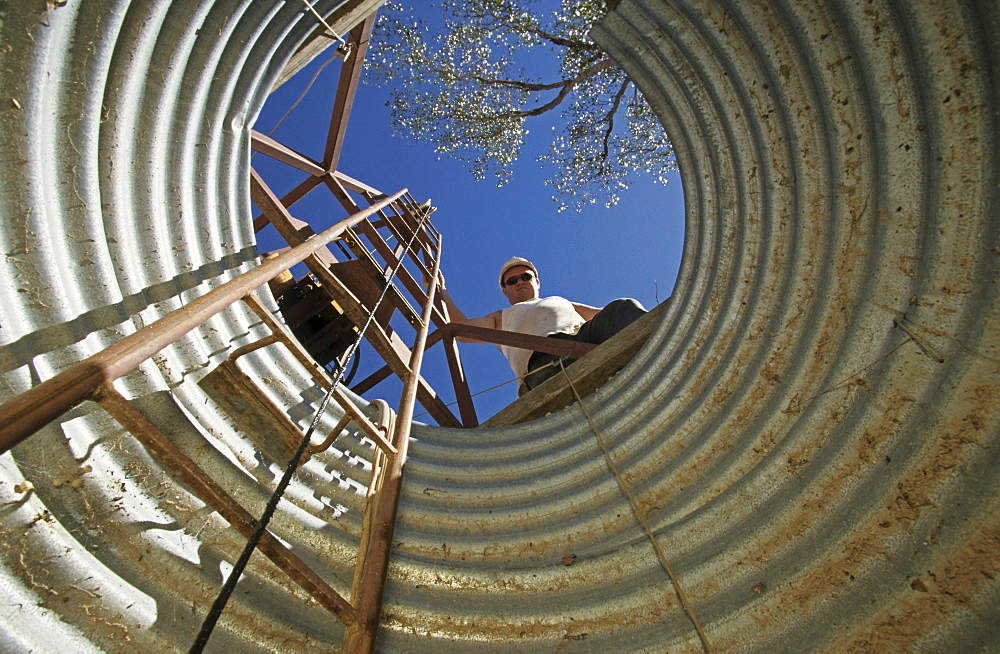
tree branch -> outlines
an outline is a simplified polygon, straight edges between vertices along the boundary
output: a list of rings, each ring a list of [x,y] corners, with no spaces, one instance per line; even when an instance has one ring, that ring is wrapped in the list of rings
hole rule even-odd
[[[607,118],[607,128],[604,135],[603,142],[603,149],[601,158],[602,164],[602,173],[608,157],[610,140],[614,126],[614,118],[620,106],[623,97],[627,89],[630,84],[630,80],[626,79],[616,94],[612,107],[608,113]]]
[[[576,78],[547,83],[536,83],[519,80],[488,78],[471,73],[458,76],[449,69],[435,68],[433,71],[445,79],[456,80],[473,80],[485,86],[503,86],[520,89],[528,92],[552,90],[558,88],[566,88],[568,84],[570,90],[583,80],[610,67],[609,63],[614,63],[609,59],[604,59],[581,72]]]
[[[486,30],[503,32],[512,31],[521,34],[530,34],[538,37],[555,45],[581,51],[603,52],[591,41],[572,39],[548,32],[538,27],[533,27],[526,24],[513,24],[507,15],[502,16],[494,12],[481,11],[481,7],[467,7],[463,7],[465,14],[459,18],[461,24],[465,24],[470,21],[482,25]]]
[[[616,65],[612,59],[608,58],[596,63],[580,73],[574,78],[566,81],[562,84],[562,88],[556,97],[548,103],[530,110],[514,112],[509,113],[514,117],[524,117],[540,115],[554,108],[560,104],[575,86],[584,80]]]
[[[591,51],[597,51],[598,49],[593,43],[584,41],[567,39],[544,31],[536,28],[526,28],[525,31],[551,43],[560,46],[578,50]]]
[[[473,80],[485,86],[506,86],[527,91],[539,91],[550,90],[563,87],[569,80],[561,80],[557,82],[549,83],[533,83],[520,80],[498,79],[486,78],[475,74],[455,75],[451,71],[443,69],[435,69],[435,72],[447,79],[456,80]]]

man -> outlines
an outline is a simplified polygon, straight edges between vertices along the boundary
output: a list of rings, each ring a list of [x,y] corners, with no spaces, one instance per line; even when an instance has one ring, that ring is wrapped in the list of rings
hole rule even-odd
[[[529,260],[514,256],[502,266],[499,278],[501,289],[510,306],[478,318],[467,318],[454,302],[442,284],[441,293],[452,322],[462,324],[600,344],[647,312],[635,299],[616,299],[602,309],[570,301],[558,296],[540,297],[540,279],[536,268]],[[513,371],[522,382],[519,388],[519,395],[537,386],[548,378],[559,372],[558,356],[509,346],[500,346]],[[464,342],[483,342],[468,338],[458,338]],[[574,359],[563,359],[567,366]]]

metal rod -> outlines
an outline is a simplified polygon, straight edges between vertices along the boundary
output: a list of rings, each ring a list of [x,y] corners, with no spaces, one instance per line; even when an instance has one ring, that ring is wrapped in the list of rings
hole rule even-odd
[[[0,407],[0,454],[4,453],[41,428],[90,397],[97,388],[126,374],[154,355],[274,276],[302,261],[340,236],[347,228],[357,224],[404,194],[404,189],[387,198],[341,221],[305,242],[235,278],[100,352],[77,363],[51,378],[22,393]]]
[[[231,361],[235,361],[240,357],[267,346],[280,342],[280,338],[275,334],[273,333],[259,340],[243,346],[233,351],[228,358]]]
[[[312,3],[307,0],[303,0],[304,3],[313,15],[317,18],[330,34],[333,37],[342,44],[345,43],[342,37],[338,35],[322,15],[318,13]]]
[[[336,441],[340,434],[348,425],[351,420],[351,415],[345,414],[330,432],[325,440],[321,443],[316,445],[310,444],[305,452],[309,455],[314,455],[324,451],[330,447]]]
[[[333,397],[345,412],[372,441],[383,451],[388,455],[395,455],[398,449],[387,440],[386,436],[381,433],[375,425],[370,422],[364,414],[339,387],[331,389]]]
[[[99,388],[94,399],[168,469],[198,497],[216,511],[232,526],[245,537],[249,537],[255,529],[256,521],[253,516],[129,402],[114,389],[109,382]],[[352,624],[356,613],[349,603],[275,537],[266,531],[256,547],[344,624]]]
[[[364,559],[365,563],[357,597],[351,597],[358,621],[346,629],[341,652],[373,652],[379,624],[385,583],[402,479],[402,469],[405,464],[422,360],[429,330],[440,269],[441,253],[439,247],[422,315],[423,324],[419,328],[409,363],[410,374],[406,377],[392,441],[398,452],[388,463],[383,484],[375,499],[370,538],[365,548]]]
[[[328,389],[333,385],[333,381],[326,372],[308,353],[285,325],[277,320],[270,312],[251,292],[242,299],[271,331],[273,336],[277,337],[322,388]]]
[[[371,527],[373,510],[384,481],[384,474],[387,457],[381,450],[376,450],[372,463],[372,473],[366,493],[362,517],[361,538],[353,572],[351,598],[357,598],[360,593],[360,585],[364,577],[364,571],[367,567],[365,557],[368,551],[368,545],[373,531]],[[373,402],[380,405],[379,428],[386,433],[395,433],[395,416],[384,400],[376,400]]]

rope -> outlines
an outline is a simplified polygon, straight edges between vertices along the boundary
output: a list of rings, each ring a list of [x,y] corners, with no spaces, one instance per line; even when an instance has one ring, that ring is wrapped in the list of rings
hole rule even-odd
[[[343,45],[347,45],[343,38],[337,34],[327,22],[322,15],[317,12],[313,5],[307,0],[303,0],[304,3],[312,13],[335,39]]]
[[[288,117],[293,110],[297,107],[311,89],[317,78],[325,67],[338,57],[338,53],[336,51],[332,56],[327,59],[314,73],[304,89],[280,119],[268,133],[268,136],[273,136],[274,133]],[[346,42],[334,32],[332,28],[307,0],[302,0],[306,5],[319,20],[328,31],[334,36],[337,41],[346,46]],[[258,154],[255,150],[251,155],[251,160]]]
[[[636,500],[615,465],[603,438],[592,417],[574,385],[560,359],[560,367],[576,399],[584,413],[593,432],[602,450],[607,464],[613,473],[620,487],[628,499],[634,513],[640,522],[656,553],[662,566],[668,574],[677,595],[686,613],[693,624],[700,639],[705,652],[709,654],[712,650],[708,640],[698,620],[660,546],[646,520]]]
[[[514,382],[517,382],[523,379],[522,377],[515,377],[470,395],[470,398],[474,398],[478,396],[497,389]],[[554,360],[532,370],[531,372],[536,372],[555,365],[560,361],[558,360]],[[413,419],[419,418],[429,414],[429,410],[424,412],[413,417]],[[456,401],[447,404],[444,406],[449,407],[455,406],[460,402]]]
[[[301,102],[311,89],[319,75],[327,65],[331,63],[336,57],[336,53],[317,68],[317,69],[303,90],[294,102],[290,106],[279,120],[268,133],[268,136],[273,136],[275,132]],[[254,150],[251,159],[258,153]]]
[[[420,220],[381,293],[347,355],[338,365],[334,380],[316,412],[311,423],[271,497],[255,529],[205,619],[198,635],[190,650],[191,654],[197,654],[202,652],[210,636],[250,558],[256,548],[304,453],[312,435],[318,425],[337,386],[341,382],[346,364],[354,355],[366,331],[373,321],[375,314],[392,284],[391,280],[395,277],[404,260],[404,255],[409,251],[418,232],[423,226],[429,214],[424,212]]]

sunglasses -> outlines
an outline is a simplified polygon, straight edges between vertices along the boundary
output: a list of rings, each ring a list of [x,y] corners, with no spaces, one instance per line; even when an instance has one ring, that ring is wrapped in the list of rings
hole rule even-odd
[[[523,273],[509,277],[505,281],[505,286],[509,287],[515,285],[519,280],[527,282],[531,281],[535,276],[530,272],[523,272]]]

